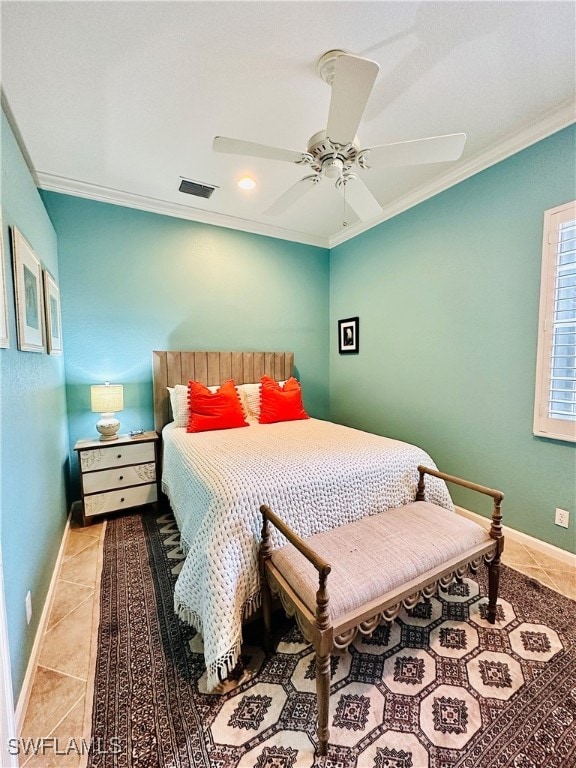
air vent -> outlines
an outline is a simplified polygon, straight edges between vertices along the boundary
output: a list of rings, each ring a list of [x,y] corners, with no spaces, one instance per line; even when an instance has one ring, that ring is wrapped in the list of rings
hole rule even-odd
[[[188,194],[200,197],[207,199],[210,198],[213,192],[217,187],[210,185],[200,183],[189,179],[181,178],[181,182],[179,187],[179,191]]]

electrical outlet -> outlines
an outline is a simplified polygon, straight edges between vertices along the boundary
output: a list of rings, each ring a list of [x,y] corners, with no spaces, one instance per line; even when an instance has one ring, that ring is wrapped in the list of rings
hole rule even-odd
[[[28,591],[25,599],[26,611],[27,624],[29,624],[31,620],[32,616],[32,610],[31,595],[30,591]]]
[[[569,527],[569,511],[557,508],[556,507],[555,514],[555,524],[562,527],[567,528]]]

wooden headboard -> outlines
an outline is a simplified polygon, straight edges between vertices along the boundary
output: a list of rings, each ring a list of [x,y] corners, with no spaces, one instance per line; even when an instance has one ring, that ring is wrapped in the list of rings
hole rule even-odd
[[[178,384],[187,384],[189,380],[197,380],[208,386],[218,385],[224,381],[231,378],[238,384],[259,382],[264,374],[279,380],[283,380],[293,375],[294,369],[294,354],[286,352],[159,351],[153,351],[154,428],[160,434],[163,428],[170,420],[169,396],[166,387]]]

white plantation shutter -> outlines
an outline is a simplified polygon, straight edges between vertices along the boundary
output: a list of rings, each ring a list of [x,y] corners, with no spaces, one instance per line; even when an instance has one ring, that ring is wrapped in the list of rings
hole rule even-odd
[[[573,202],[545,212],[540,311],[534,433],[542,436],[565,440],[576,441],[576,203]]]
[[[556,278],[555,283],[552,330],[551,380],[550,387],[548,415],[552,418],[564,418],[576,421],[576,221],[569,221],[561,224],[559,228]]]

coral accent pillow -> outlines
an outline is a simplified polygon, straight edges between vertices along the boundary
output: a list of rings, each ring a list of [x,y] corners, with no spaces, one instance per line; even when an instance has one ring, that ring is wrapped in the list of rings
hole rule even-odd
[[[237,385],[237,389],[248,421],[258,421],[260,413],[260,394],[261,384],[260,383],[252,383]],[[285,381],[276,382],[282,387],[285,383]]]
[[[272,378],[263,375],[261,380],[260,399],[260,408],[259,423],[264,424],[293,420],[298,420],[310,418],[303,407],[300,383],[293,377],[289,378],[282,386]]]
[[[190,412],[187,428],[187,432],[196,432],[244,427],[249,426],[245,418],[240,399],[233,380],[227,380],[214,392],[199,382],[191,380],[188,384],[188,397]]]

